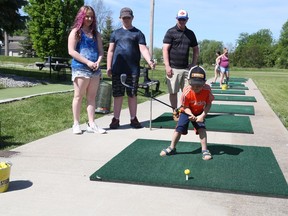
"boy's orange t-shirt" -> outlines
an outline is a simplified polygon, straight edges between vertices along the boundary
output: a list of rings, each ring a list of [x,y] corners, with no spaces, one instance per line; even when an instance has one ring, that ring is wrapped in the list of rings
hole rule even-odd
[[[186,85],[188,86],[184,87],[183,92],[181,98],[181,103],[184,108],[189,107],[193,114],[194,115],[200,115],[203,111],[205,107],[207,104],[211,104],[214,99],[214,95],[212,93],[211,89],[209,85],[205,84],[203,87],[203,88],[199,93],[195,93],[190,85]]]

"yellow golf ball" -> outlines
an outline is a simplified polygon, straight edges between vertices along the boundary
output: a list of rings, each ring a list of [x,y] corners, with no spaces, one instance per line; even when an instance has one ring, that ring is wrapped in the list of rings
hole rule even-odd
[[[185,175],[189,175],[190,174],[190,170],[189,169],[185,169],[184,173]]]

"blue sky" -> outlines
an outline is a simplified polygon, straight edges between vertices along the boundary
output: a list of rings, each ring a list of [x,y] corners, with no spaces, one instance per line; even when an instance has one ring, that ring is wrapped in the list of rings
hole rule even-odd
[[[167,29],[176,24],[176,15],[179,9],[183,9],[187,11],[189,15],[189,19],[187,27],[194,31],[198,41],[206,39],[211,40],[222,41],[224,45],[230,48],[235,46],[236,42],[239,37],[240,33],[245,33],[252,34],[262,29],[270,29],[275,40],[279,39],[280,32],[284,23],[288,20],[288,0],[210,0],[155,0],[154,17],[154,37],[153,41],[154,47],[161,48],[163,38]],[[133,25],[139,29],[145,34],[147,45],[149,45],[150,35],[150,0],[103,0],[105,6],[111,10],[114,24],[119,22],[119,13],[122,7],[130,7],[134,13]],[[88,4],[91,0],[84,1]]]

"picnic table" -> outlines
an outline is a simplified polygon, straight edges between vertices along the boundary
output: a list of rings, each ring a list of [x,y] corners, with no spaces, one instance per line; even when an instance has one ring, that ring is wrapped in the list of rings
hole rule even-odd
[[[69,58],[59,57],[55,57],[49,56],[44,58],[44,62],[35,62],[35,65],[40,68],[38,69],[41,70],[45,67],[49,68],[50,72],[50,77],[51,79],[51,75],[52,71],[56,71],[58,74],[58,79],[60,76],[60,71],[63,71],[63,74],[66,78],[66,70],[61,70],[64,69],[70,69],[71,71],[71,66],[69,62],[70,60]]]

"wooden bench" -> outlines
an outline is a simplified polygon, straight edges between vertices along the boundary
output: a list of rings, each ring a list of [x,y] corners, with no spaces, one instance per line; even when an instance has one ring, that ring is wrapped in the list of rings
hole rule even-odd
[[[160,81],[158,80],[151,80],[149,77],[149,69],[144,67],[143,66],[140,70],[140,74],[138,87],[144,89],[145,91],[145,96],[149,96],[151,95],[150,90],[150,86],[156,85],[156,87],[155,91],[158,92],[160,87]],[[143,82],[141,84],[141,78],[143,78]]]

